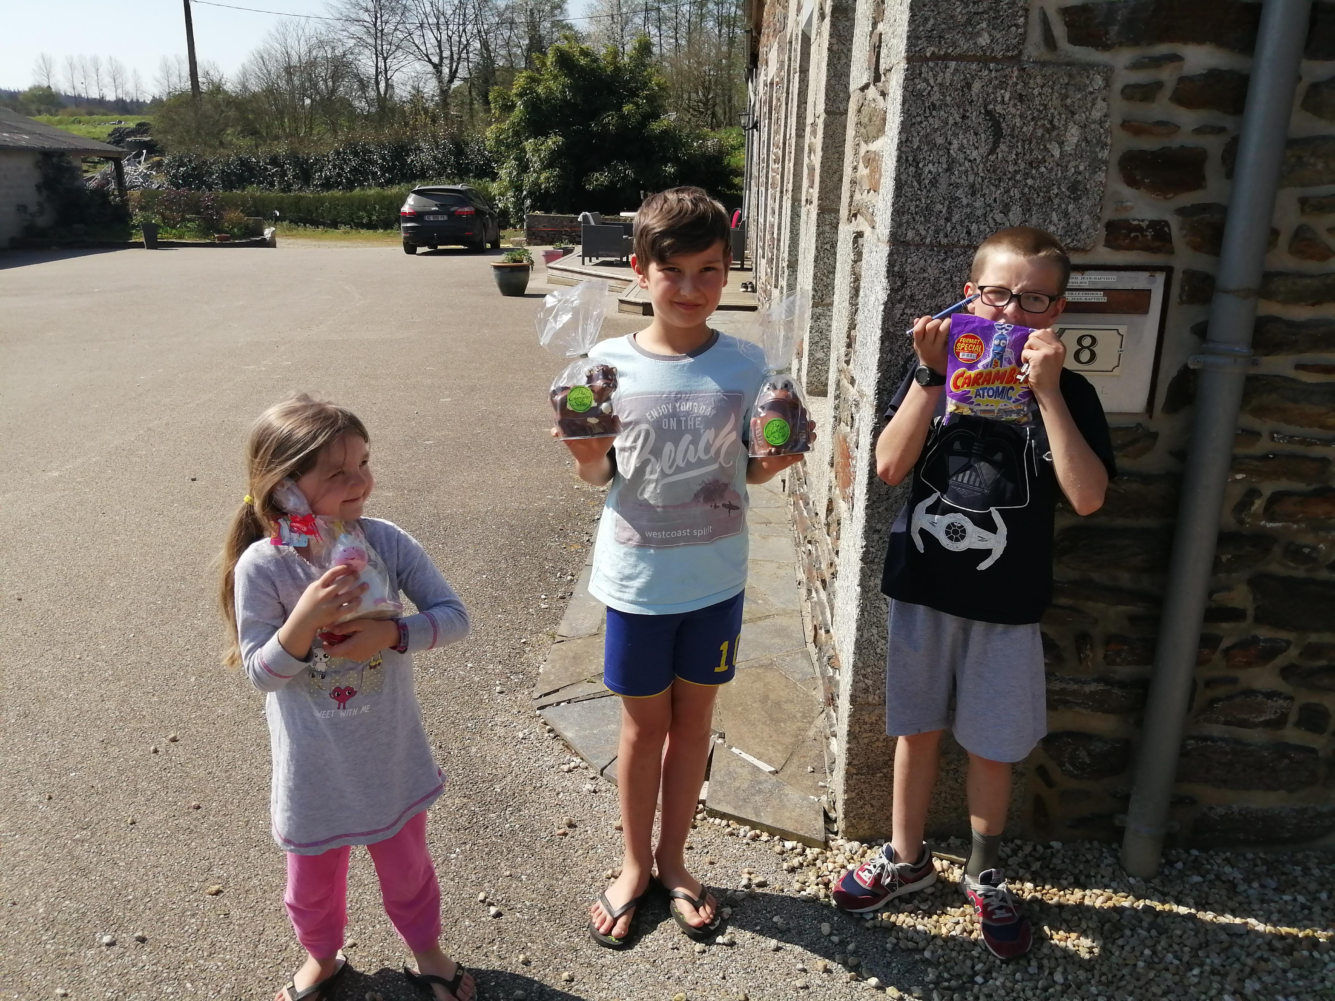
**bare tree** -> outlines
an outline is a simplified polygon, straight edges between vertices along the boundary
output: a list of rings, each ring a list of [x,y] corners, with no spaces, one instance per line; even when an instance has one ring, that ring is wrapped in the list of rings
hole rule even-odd
[[[410,58],[407,48],[408,22],[406,0],[333,0],[329,11],[343,21],[343,33],[355,57],[363,69],[368,105],[381,117],[389,112],[396,79]]]
[[[108,82],[114,101],[121,101],[126,98],[125,90],[127,79],[125,66],[114,55],[108,58],[106,69]]]
[[[156,81],[158,96],[165,98],[172,97],[189,89],[189,73],[184,57],[178,54],[173,57],[162,57]]]
[[[466,65],[478,29],[477,6],[472,0],[410,0],[409,14],[411,18],[408,43],[413,54],[428,67],[436,87],[438,104],[442,114],[448,113],[451,93]]]
[[[89,77],[92,85],[92,93],[96,94],[98,102],[101,103],[105,101],[105,84],[103,67],[101,57],[95,54],[88,58]]]
[[[72,96],[78,97],[79,92],[79,77],[78,60],[76,56],[72,55],[67,55],[64,60],[65,76],[68,93]]]
[[[337,133],[345,122],[354,116],[355,68],[342,40],[332,33],[300,23],[280,22],[244,65],[237,79],[237,90],[248,98],[248,128],[257,138],[272,139],[312,135],[320,132]]]
[[[143,88],[142,79],[138,68],[134,68],[131,72],[129,84],[129,96],[132,101],[138,102],[143,99]]]
[[[38,55],[34,63],[33,73],[36,85],[47,87],[53,91],[58,87],[56,62],[51,54],[43,52]]]

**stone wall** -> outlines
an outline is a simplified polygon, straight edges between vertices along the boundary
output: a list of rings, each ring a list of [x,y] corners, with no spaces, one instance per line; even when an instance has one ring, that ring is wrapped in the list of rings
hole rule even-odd
[[[39,154],[29,151],[2,149],[0,153],[0,248],[8,247],[10,239],[21,236],[27,222],[39,222],[40,197],[36,189],[41,177],[37,167]]]
[[[582,241],[582,230],[577,216],[540,213],[528,213],[525,217],[525,241],[528,246],[561,245],[570,245],[579,246]]]
[[[822,432],[816,449],[792,481],[795,516],[803,538],[811,616],[839,736],[834,805],[842,831],[855,838],[886,832],[893,743],[883,736],[884,608],[879,578],[888,527],[905,494],[875,479],[873,452],[884,406],[911,360],[904,330],[912,317],[957,299],[973,245],[995,228],[1022,222],[1050,229],[1067,243],[1077,264],[1169,264],[1175,271],[1154,401],[1146,414],[1110,415],[1121,469],[1102,512],[1088,519],[1058,512],[1056,600],[1043,625],[1049,680],[1050,734],[1021,771],[1010,830],[1039,838],[1118,838],[1135,757],[1195,385],[1186,358],[1202,344],[1260,5],[1236,0],[987,0],[769,0],[752,96],[774,121],[800,100],[806,121],[781,129],[763,125],[755,143],[751,220],[761,292],[812,291],[812,317],[798,363]],[[1317,2],[1290,133],[1256,336],[1260,365],[1248,382],[1174,810],[1182,844],[1307,843],[1335,834],[1335,778],[1329,720],[1335,704],[1335,498],[1335,318],[1335,62],[1335,4]],[[938,832],[959,831],[964,822],[959,750],[951,747],[932,822]]]

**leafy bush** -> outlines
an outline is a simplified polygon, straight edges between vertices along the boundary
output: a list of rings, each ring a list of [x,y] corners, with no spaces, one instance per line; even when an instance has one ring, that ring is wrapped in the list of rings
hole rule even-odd
[[[501,263],[519,263],[533,265],[533,259],[531,253],[525,248],[519,248],[510,250],[503,254],[501,259]]]
[[[173,187],[213,191],[238,191],[251,188],[284,192],[307,191],[347,191],[407,184],[434,178],[495,177],[495,167],[481,136],[437,131],[416,135],[352,140],[320,152],[287,148],[218,154],[183,152],[169,154],[164,161],[163,171]]]
[[[504,202],[514,218],[531,209],[558,212],[600,211],[608,214],[640,204],[640,193],[688,183],[702,186],[724,200],[736,204],[741,175],[730,162],[731,146],[719,135],[682,127],[668,113],[666,82],[655,67],[649,38],[640,36],[624,56],[611,46],[599,53],[570,37],[551,46],[546,54],[534,56],[534,69],[519,73],[510,91],[496,93],[495,104],[505,118],[489,130],[488,143],[497,161]]]
[[[128,238],[129,213],[126,206],[114,192],[90,189],[84,182],[80,168],[72,158],[63,154],[42,153],[38,161],[39,181],[36,187],[40,203],[32,214],[34,221],[25,226],[25,235],[63,238],[72,236],[117,239]],[[51,221],[46,225],[38,225],[34,220],[47,215]]]
[[[130,191],[128,197],[137,219],[156,220],[168,228],[178,226],[188,217],[200,217],[216,231],[227,231],[225,214],[232,210],[244,217],[260,217],[270,221],[276,209],[282,222],[311,227],[392,230],[399,227],[399,211],[411,188],[405,186],[351,191],[311,192],[277,192],[269,191],[205,192],[175,189]],[[468,182],[490,200],[494,182]],[[502,227],[507,224],[502,215]]]

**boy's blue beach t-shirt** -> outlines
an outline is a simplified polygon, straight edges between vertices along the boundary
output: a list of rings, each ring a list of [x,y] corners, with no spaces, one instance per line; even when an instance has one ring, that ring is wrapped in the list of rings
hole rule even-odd
[[[745,589],[748,554],[746,473],[749,436],[748,414],[765,374],[763,356],[755,345],[715,331],[709,341],[687,356],[654,355],[640,347],[633,334],[601,342],[590,352],[589,359],[618,369],[617,411],[624,427],[614,446],[615,473],[599,526],[590,589],[592,595],[612,608],[628,613],[667,614],[691,611],[728,599]]]

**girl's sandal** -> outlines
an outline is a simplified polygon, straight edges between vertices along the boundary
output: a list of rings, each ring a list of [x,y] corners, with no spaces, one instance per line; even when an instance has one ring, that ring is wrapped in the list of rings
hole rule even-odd
[[[696,941],[705,941],[715,935],[722,926],[723,918],[716,900],[714,917],[708,924],[697,926],[691,924],[672,901],[678,899],[686,901],[698,912],[703,908],[710,896],[708,889],[702,884],[699,898],[684,889],[673,889],[669,895],[669,908],[676,923],[689,938]]]
[[[618,908],[613,908],[605,893],[601,893],[597,901],[614,925],[628,910],[637,909],[631,920],[626,936],[619,938],[600,932],[591,918],[589,925],[589,931],[592,938],[598,945],[611,949],[618,950],[627,948],[634,929],[635,918],[638,914],[638,907],[648,894],[647,891],[627,901]]]
[[[342,974],[348,967],[348,961],[344,957],[334,973],[300,991],[295,988],[295,976],[275,997],[275,1001],[305,1001],[323,990]]]
[[[404,965],[403,973],[409,981],[426,992],[434,1001],[435,997],[434,986],[438,985],[444,988],[452,998],[459,999],[458,989],[469,972],[456,962],[456,971],[453,977],[447,979],[431,974],[424,974],[412,971]]]

